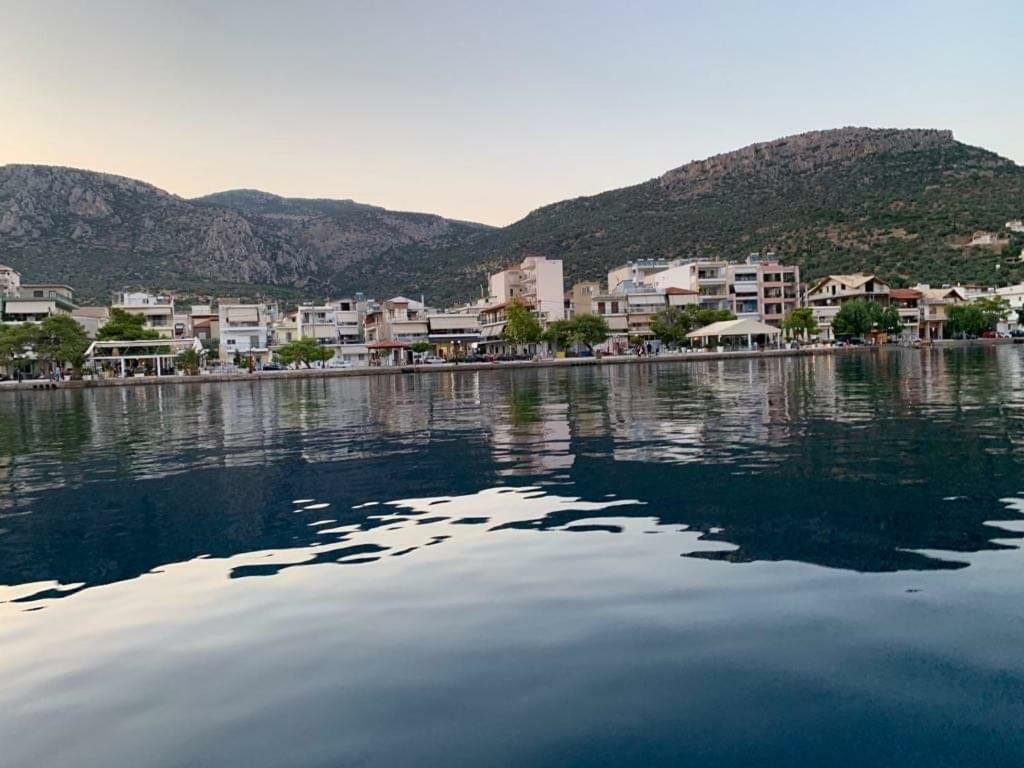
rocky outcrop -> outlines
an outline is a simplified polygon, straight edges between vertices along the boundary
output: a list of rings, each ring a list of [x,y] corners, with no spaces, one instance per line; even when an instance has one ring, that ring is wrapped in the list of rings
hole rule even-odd
[[[833,130],[815,131],[750,145],[741,149],[693,162],[665,173],[659,180],[661,187],[678,197],[692,197],[708,192],[717,179],[736,174],[767,175],[817,172],[827,168],[851,164],[871,155],[908,152],[956,145],[952,131],[927,129],[879,129],[851,127]]]

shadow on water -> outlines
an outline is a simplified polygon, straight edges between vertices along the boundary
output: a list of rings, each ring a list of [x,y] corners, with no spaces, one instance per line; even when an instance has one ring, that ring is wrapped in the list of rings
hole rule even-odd
[[[10,397],[0,402],[0,586],[38,585],[11,598],[21,603],[66,596],[88,587],[136,578],[170,563],[267,551],[269,562],[237,565],[231,577],[265,576],[312,563],[365,564],[457,540],[469,530],[623,531],[616,519],[653,518],[663,532],[685,528],[722,548],[696,552],[681,544],[680,555],[738,563],[787,560],[865,572],[966,567],[954,554],[1002,549],[1023,535],[987,524],[1019,515],[1000,500],[1022,492],[1022,362],[1016,349],[883,353],[819,359],[784,359],[573,370],[545,370],[242,385],[76,392]]]

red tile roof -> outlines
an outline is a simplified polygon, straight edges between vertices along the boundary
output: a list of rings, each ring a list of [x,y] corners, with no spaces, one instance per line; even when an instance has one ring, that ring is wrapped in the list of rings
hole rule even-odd
[[[891,299],[900,300],[911,300],[920,299],[924,296],[920,291],[909,289],[894,288],[890,290],[889,295]]]

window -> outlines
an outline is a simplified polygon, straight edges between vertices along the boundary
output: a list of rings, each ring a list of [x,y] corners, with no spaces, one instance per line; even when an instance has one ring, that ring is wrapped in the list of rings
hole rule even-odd
[[[43,298],[44,296],[44,291],[40,290],[34,290],[33,293],[33,297],[36,298]]]

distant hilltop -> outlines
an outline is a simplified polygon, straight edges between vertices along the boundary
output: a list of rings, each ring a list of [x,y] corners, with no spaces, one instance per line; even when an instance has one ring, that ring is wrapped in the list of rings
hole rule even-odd
[[[1006,222],[1024,218],[1024,169],[990,151],[958,142],[949,130],[850,127],[805,133],[760,143],[683,165],[641,184],[544,206],[503,229],[421,213],[398,212],[349,200],[283,198],[260,190],[229,190],[189,201],[134,179],[75,169],[25,165],[0,166],[0,258],[26,275],[74,284],[84,298],[101,299],[127,284],[163,290],[278,295],[428,295],[437,303],[476,297],[488,274],[520,259],[524,250],[562,259],[568,281],[599,278],[611,267],[636,258],[741,258],[750,252],[770,250],[811,278],[829,273],[872,272],[898,285],[906,278],[934,283],[1024,280],[1019,257],[1022,233],[1009,231],[992,242],[979,242],[977,233],[1002,232]]]

